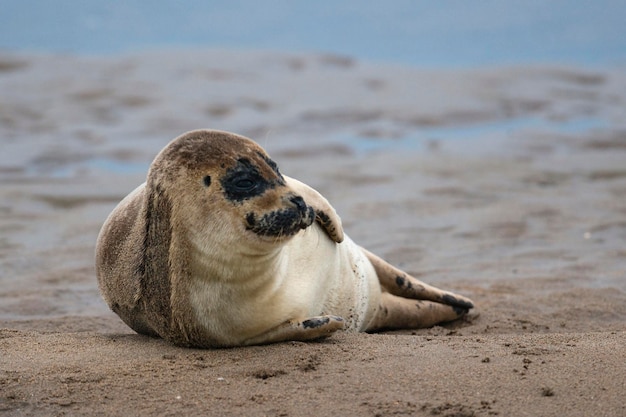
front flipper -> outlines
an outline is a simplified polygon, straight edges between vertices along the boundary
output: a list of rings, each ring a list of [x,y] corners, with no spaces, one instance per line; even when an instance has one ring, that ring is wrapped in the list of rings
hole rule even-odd
[[[289,187],[293,189],[297,193],[304,199],[306,203],[314,209],[316,214],[316,222],[320,224],[332,240],[338,243],[342,242],[344,238],[343,230],[340,218],[327,199],[322,196],[319,192],[307,185],[293,178],[283,175]]]
[[[287,341],[305,341],[318,339],[327,337],[336,331],[344,328],[344,321],[341,317],[326,315],[322,316],[312,317],[301,321],[293,320],[288,321],[262,334],[250,339],[244,341],[242,345],[251,345],[266,344]]]

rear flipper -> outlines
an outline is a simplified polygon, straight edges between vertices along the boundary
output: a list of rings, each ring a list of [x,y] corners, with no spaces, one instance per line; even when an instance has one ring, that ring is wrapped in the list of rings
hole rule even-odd
[[[410,299],[401,297],[385,292],[381,294],[381,300],[380,307],[371,322],[367,326],[366,331],[370,332],[382,330],[399,329],[413,329],[430,327],[436,324],[454,320],[466,314],[468,310],[463,308],[451,306],[435,302]]]
[[[325,316],[312,317],[301,321],[293,320],[288,321],[262,334],[250,339],[244,341],[241,345],[249,345],[266,344],[287,341],[304,341],[318,339],[327,337],[336,331],[344,328],[344,320],[340,317],[327,315]]]
[[[466,313],[474,306],[473,302],[466,297],[436,288],[425,283],[394,267],[379,257],[362,248],[364,252],[374,267],[383,291],[387,292],[400,297],[416,300],[427,300],[447,305]]]

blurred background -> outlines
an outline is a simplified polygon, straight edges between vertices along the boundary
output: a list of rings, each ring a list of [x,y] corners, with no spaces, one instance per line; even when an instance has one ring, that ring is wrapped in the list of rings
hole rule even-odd
[[[346,231],[354,240],[409,272],[477,299],[491,316],[484,316],[488,329],[514,330],[559,328],[561,322],[584,329],[617,324],[626,316],[625,211],[622,198],[626,193],[626,7],[622,0],[430,1],[190,1],[0,0],[0,319],[23,323],[23,327],[78,329],[121,325],[100,299],[92,261],[97,234],[107,215],[124,196],[144,180],[152,159],[171,139],[193,128],[215,128],[247,135],[261,144],[280,165],[282,171],[319,189],[341,214]],[[579,308],[582,288],[590,305]],[[514,317],[525,310],[523,321]]]
[[[274,50],[288,52],[321,52],[339,54],[366,60],[424,67],[450,68],[537,63],[562,63],[591,65],[626,64],[626,39],[623,28],[626,17],[626,6],[622,0],[543,0],[511,1],[486,0],[471,2],[461,0],[421,1],[400,0],[389,2],[348,0],[307,2],[303,1],[273,0],[260,2],[241,0],[184,1],[138,0],[104,2],[93,0],[61,0],[52,2],[43,0],[1,0],[0,5],[0,49],[93,54],[110,54],[158,48],[207,47]]]

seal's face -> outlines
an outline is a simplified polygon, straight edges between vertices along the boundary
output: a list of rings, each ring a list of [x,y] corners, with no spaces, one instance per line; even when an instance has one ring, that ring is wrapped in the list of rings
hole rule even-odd
[[[230,202],[237,211],[244,215],[245,229],[261,237],[279,239],[292,236],[313,223],[315,216],[314,209],[306,204],[302,197],[289,190],[275,162],[270,159],[265,153],[259,151],[251,158],[239,157],[232,166],[227,169],[220,179],[221,189],[226,200]],[[205,185],[209,180],[205,177]]]
[[[214,247],[218,241],[222,246],[235,245],[240,246],[243,240],[254,243],[283,242],[314,223],[316,212],[298,194],[287,185],[275,162],[271,160],[264,150],[253,141],[244,137],[224,132],[210,131],[194,131],[186,134],[176,139],[167,146],[155,160],[148,177],[148,189],[153,191],[162,189],[169,199],[176,218],[197,243],[206,248]]]

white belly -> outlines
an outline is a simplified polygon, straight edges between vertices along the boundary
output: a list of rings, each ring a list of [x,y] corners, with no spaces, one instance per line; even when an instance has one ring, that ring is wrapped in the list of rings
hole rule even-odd
[[[302,321],[308,318],[323,315],[333,315],[342,317],[346,321],[345,330],[364,331],[378,308],[380,301],[380,286],[375,270],[361,249],[347,235],[341,244],[334,243],[320,227],[315,224],[298,234],[283,247],[271,268],[256,268],[250,259],[242,259],[240,263],[246,265],[248,279],[234,281],[213,279],[211,275],[197,271],[190,285],[190,302],[194,309],[196,317],[209,335],[224,344],[235,345],[265,332],[290,320]],[[251,269],[256,272],[248,275]]]
[[[301,293],[298,297],[299,302],[310,306],[309,315],[336,315],[344,318],[347,330],[364,331],[380,303],[380,285],[374,268],[361,249],[346,235],[342,243],[338,244],[330,240],[322,229],[315,224],[295,237],[288,245],[290,264],[288,264],[286,290],[290,293]]]

